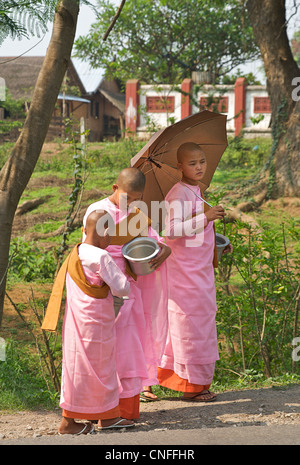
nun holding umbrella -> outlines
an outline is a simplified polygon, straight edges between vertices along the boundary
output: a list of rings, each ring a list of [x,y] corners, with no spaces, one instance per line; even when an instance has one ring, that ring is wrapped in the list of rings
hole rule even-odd
[[[150,219],[156,217],[158,202],[165,201],[166,211],[158,217],[158,227],[160,232],[165,230],[165,242],[173,251],[167,260],[168,280],[168,335],[158,372],[159,385],[184,393],[182,399],[197,402],[209,402],[215,400],[216,395],[208,390],[214,375],[215,363],[219,359],[216,326],[216,299],[214,271],[223,252],[232,252],[232,248],[227,238],[215,233],[214,221],[225,217],[224,209],[220,206],[213,207],[204,199],[204,192],[208,188],[223,153],[227,147],[226,116],[206,110],[184,119],[155,133],[146,145],[131,161],[131,166],[139,169],[145,174],[146,184],[142,199],[147,206]],[[146,385],[142,397],[146,400],[158,400]],[[174,202],[183,208],[170,208]]]

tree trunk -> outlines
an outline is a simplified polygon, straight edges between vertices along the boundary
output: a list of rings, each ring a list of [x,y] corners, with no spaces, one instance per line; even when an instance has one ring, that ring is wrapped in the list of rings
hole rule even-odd
[[[300,179],[299,175],[300,161],[300,139],[299,135],[300,127],[300,102],[293,100],[292,93],[295,88],[292,83],[293,78],[300,75],[300,71],[293,57],[286,31],[286,21],[285,0],[247,0],[247,7],[255,38],[260,50],[264,65],[267,81],[267,87],[270,99],[272,114],[273,147],[268,168],[269,182],[269,195],[300,196]]]
[[[2,317],[5,291],[6,277],[9,255],[9,249],[13,219],[20,198],[32,174],[41,151],[46,136],[61,84],[68,66],[74,41],[79,10],[78,0],[60,0],[58,4],[54,20],[52,36],[34,91],[30,108],[22,131],[7,161],[0,172],[0,228],[1,232],[0,241],[0,326]]]
[[[280,196],[285,196],[290,197],[295,196],[300,197],[300,101],[298,101],[295,106],[290,115],[284,129],[285,130],[278,143],[274,158],[274,164],[276,179],[275,193]]]

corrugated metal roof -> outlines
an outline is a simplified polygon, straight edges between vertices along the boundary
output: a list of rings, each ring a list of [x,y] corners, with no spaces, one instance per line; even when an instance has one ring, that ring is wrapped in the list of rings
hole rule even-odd
[[[67,95],[63,96],[63,94],[59,94],[58,96],[58,100],[63,100],[63,99],[67,100],[71,101],[69,100],[85,103],[90,103],[90,100],[86,99],[76,96]]]
[[[85,88],[87,93],[91,93],[95,92],[98,88],[103,79],[104,75],[104,70],[100,69],[92,69],[89,64],[90,63],[83,62],[76,58],[72,57],[72,61],[75,68]]]

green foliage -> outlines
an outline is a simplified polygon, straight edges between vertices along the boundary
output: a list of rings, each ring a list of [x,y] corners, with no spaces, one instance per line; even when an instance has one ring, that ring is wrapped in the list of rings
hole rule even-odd
[[[14,341],[10,340],[6,340],[6,361],[0,361],[0,410],[13,410],[36,409],[41,407],[52,408],[57,406],[58,394],[49,388],[40,370],[40,364],[37,356],[32,353],[29,348]]]
[[[68,198],[69,202],[69,206],[65,221],[65,227],[62,236],[61,246],[58,249],[56,253],[59,258],[58,265],[59,269],[64,252],[68,249],[67,243],[70,234],[73,230],[73,224],[77,214],[76,206],[80,201],[84,186],[87,170],[89,165],[92,161],[92,157],[87,158],[85,148],[80,141],[80,136],[88,136],[88,130],[82,133],[81,131],[76,129],[76,126],[72,120],[67,119],[65,122],[66,126],[65,132],[67,137],[66,142],[72,146],[73,150],[73,157],[72,155],[74,165],[72,190]]]
[[[272,125],[272,139],[273,141],[269,157],[264,168],[269,170],[268,189],[267,198],[272,198],[276,192],[276,176],[274,160],[275,154],[280,140],[286,129],[286,123],[288,119],[288,104],[285,98],[280,103],[277,108],[277,111],[275,115],[274,122]]]
[[[131,138],[123,139],[119,142],[117,148],[115,143],[105,142],[104,146],[99,155],[97,164],[97,168],[101,170],[110,169],[108,170],[113,170],[114,174],[118,173],[124,168],[130,166],[130,160],[144,144],[144,141],[140,142],[136,141]]]
[[[29,36],[37,35],[39,37],[47,31],[47,21],[52,20],[57,2],[57,0],[37,0],[33,2],[32,0],[0,0],[0,44],[8,36],[15,38],[21,39],[22,37],[29,38]]]
[[[28,38],[31,36],[35,36],[40,37],[48,31],[48,21],[52,22],[59,0],[0,0],[0,45],[8,35],[14,39]],[[75,2],[88,5],[92,8],[94,8],[92,4],[87,0],[72,0]]]
[[[24,122],[18,121],[0,120],[0,134],[5,134],[10,133],[13,129],[18,128],[22,129],[23,123]],[[1,166],[0,164],[0,168],[1,170]]]
[[[248,73],[244,73],[238,68],[236,72],[234,74],[228,75],[223,76],[221,84],[227,85],[234,84],[235,84],[236,80],[241,77],[245,77],[248,85],[261,85],[261,82],[256,78],[252,72]]]
[[[234,255],[226,255],[222,257],[217,276],[217,290],[218,312],[217,317],[219,340],[221,355],[221,367],[233,370],[240,374],[250,370],[269,377],[281,376],[285,373],[294,373],[296,368],[292,358],[292,341],[296,336],[296,331],[298,319],[297,310],[297,295],[299,300],[300,263],[299,254],[294,247],[294,243],[298,243],[300,238],[300,231],[299,224],[291,221],[288,225],[282,224],[282,230],[271,228],[267,225],[260,231],[253,231],[244,223],[226,224],[225,230],[218,224],[219,232],[229,237],[234,248]],[[224,374],[222,371],[219,381]],[[289,248],[286,247],[289,240]]]
[[[12,148],[14,144],[12,143],[6,143],[2,145],[0,145],[0,170],[1,170],[9,156],[11,152]]]
[[[40,281],[44,282],[53,280],[53,278],[56,268],[56,260],[52,251],[47,252],[39,247],[34,243],[28,242],[21,238],[16,238],[11,241],[10,254],[14,256],[10,265],[8,276],[8,280],[23,280],[27,282]]]
[[[24,104],[24,100],[22,99],[14,99],[8,89],[6,87],[6,94],[5,101],[1,102],[0,106],[6,110],[10,118],[15,119],[24,119],[25,117]],[[2,123],[6,123],[4,122],[0,122]],[[0,126],[1,129],[2,124]]]
[[[116,5],[107,0],[98,0],[98,21],[92,26],[88,35],[77,40],[75,44],[76,54],[94,67],[106,68],[106,74],[119,79],[124,82],[131,78],[137,78],[144,82],[176,84],[196,70],[209,71],[217,78],[223,74],[227,74],[232,68],[258,55],[258,49],[255,43],[247,14],[243,4],[237,0],[224,1],[198,0],[127,0],[117,21],[106,41],[101,40],[116,11]]]
[[[117,143],[108,141],[101,143],[101,148],[90,148],[89,151],[94,160],[90,168],[90,174],[87,180],[85,188],[90,189],[97,187],[110,192],[113,184],[116,180],[118,175],[122,169],[130,166],[130,159],[143,147],[144,142],[135,140],[132,138],[124,138]]]
[[[294,54],[294,58],[298,65],[299,67],[300,63],[300,29],[298,29],[298,30],[294,32],[292,39],[292,50]]]
[[[219,164],[219,169],[223,171],[229,169],[240,168],[244,167],[249,168],[259,168],[263,166],[270,154],[272,142],[269,138],[251,139],[246,139],[241,136],[238,136],[230,140],[227,148],[223,155]]]

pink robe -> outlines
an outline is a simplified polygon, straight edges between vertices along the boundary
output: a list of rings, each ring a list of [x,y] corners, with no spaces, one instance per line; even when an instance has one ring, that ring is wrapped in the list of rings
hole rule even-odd
[[[164,262],[159,269],[149,275],[139,276],[136,281],[129,275],[130,289],[129,300],[125,301],[116,319],[116,358],[117,372],[123,389],[120,398],[133,397],[141,392],[143,385],[151,385],[158,384],[157,375],[157,367],[160,363],[167,335],[168,324],[167,317],[166,266]],[[126,218],[131,211],[121,211],[108,197],[89,206],[83,220],[84,226],[87,216],[94,210],[104,210],[111,214],[116,224]],[[122,246],[112,245],[106,249],[123,272],[125,271],[125,261],[121,252]],[[160,242],[165,242],[153,228],[149,227],[148,236],[153,238]]]
[[[111,289],[106,299],[96,299],[85,294],[75,283],[67,272],[66,281],[67,297],[63,328],[63,360],[60,407],[73,412],[93,414],[105,412],[119,405],[119,398],[122,388],[116,371],[115,350],[116,339],[115,334],[115,318],[112,294],[120,297],[130,294],[130,285],[126,277],[119,269],[112,258],[105,250],[86,244],[80,244],[78,251],[84,273],[90,284],[100,285],[105,281]]]
[[[214,277],[213,260],[215,239],[213,226],[213,222],[208,223],[203,210],[203,201],[196,197],[194,192],[201,196],[200,187],[177,183],[169,192],[166,197],[166,201],[171,205],[175,200],[179,208],[171,209],[166,219],[165,241],[173,251],[167,261],[169,301],[168,308],[169,325],[168,338],[160,367],[173,370],[177,375],[193,384],[206,385],[210,384],[214,373],[215,361],[219,359],[215,316],[217,311]],[[199,213],[196,217],[191,218],[194,213]]]

